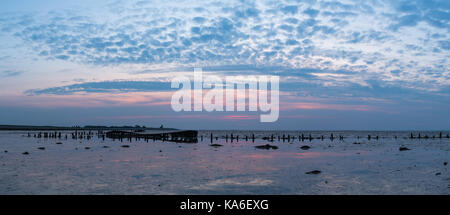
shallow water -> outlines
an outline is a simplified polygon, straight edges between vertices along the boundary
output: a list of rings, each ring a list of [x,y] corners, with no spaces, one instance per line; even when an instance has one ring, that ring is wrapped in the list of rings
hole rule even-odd
[[[445,138],[450,132],[444,132],[444,138],[439,139],[439,132],[420,131],[422,137],[429,135],[428,139],[409,139],[410,132],[322,131],[201,131],[198,136],[204,140],[196,144],[187,144],[157,141],[142,141],[122,142],[107,139],[103,141],[95,136],[92,140],[52,139],[27,137],[28,132],[18,131],[0,131],[0,194],[450,194],[450,174],[444,162],[449,162],[450,139]],[[267,144],[278,146],[276,150],[255,149],[255,146]],[[318,139],[299,141],[298,137],[303,133],[306,139],[310,133],[313,138],[324,136],[324,140]],[[214,135],[213,143],[224,145],[217,148],[210,146],[210,132]],[[239,141],[229,139],[227,143],[224,137],[230,137],[232,132],[235,139],[239,134]],[[261,138],[274,135],[274,143]],[[321,174],[304,174],[314,170],[320,170]],[[411,149],[406,151],[398,151],[401,146]],[[309,150],[299,148],[305,145],[311,146]],[[331,132],[336,139],[330,141]],[[339,140],[340,135],[344,136],[344,140]],[[125,143],[130,148],[122,148]],[[255,143],[251,138],[254,133]],[[245,135],[250,138],[245,142]],[[46,147],[40,151],[38,147]],[[369,133],[372,138],[367,140]],[[283,143],[283,133],[286,138]],[[56,141],[64,144],[57,145]],[[23,155],[26,150],[29,154]]]

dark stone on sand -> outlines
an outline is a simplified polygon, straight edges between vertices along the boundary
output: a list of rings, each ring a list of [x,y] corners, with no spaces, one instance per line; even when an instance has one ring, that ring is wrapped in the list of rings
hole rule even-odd
[[[29,152],[24,152],[21,154],[25,155],[29,155]]]
[[[45,147],[40,147],[37,149],[41,150],[45,150]]]
[[[438,176],[441,175],[441,172],[439,172],[434,175]]]
[[[312,174],[316,175],[321,173],[322,172],[318,170],[314,170],[312,171],[304,173],[307,174]]]
[[[306,145],[304,146],[299,147],[303,150],[307,150],[311,148],[312,147]]]
[[[55,144],[60,145],[62,144],[62,142],[58,142]]]
[[[129,148],[131,146],[127,145],[121,145],[122,148]]]
[[[212,144],[209,146],[217,148],[217,147],[221,147],[224,145],[218,144]]]
[[[265,150],[273,149],[275,150],[279,148],[277,146],[269,145],[271,144],[267,144],[265,145],[255,146],[255,148],[260,149],[267,149]]]
[[[109,148],[109,146],[104,146],[101,148]]]
[[[443,163],[445,167],[448,163],[446,162],[445,162]]]
[[[90,149],[90,147],[85,147],[86,150]]]
[[[399,151],[404,151],[411,150],[409,148],[405,147],[401,147],[400,146]]]
[[[358,142],[354,142],[353,144],[361,145],[360,144],[362,143]]]
[[[5,149],[4,153],[8,153],[7,149],[6,151]]]

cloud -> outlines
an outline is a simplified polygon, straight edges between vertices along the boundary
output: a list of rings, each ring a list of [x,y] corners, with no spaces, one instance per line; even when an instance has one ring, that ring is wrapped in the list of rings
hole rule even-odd
[[[47,94],[62,95],[70,95],[81,92],[92,93],[112,93],[135,92],[150,92],[167,91],[171,91],[170,83],[168,82],[139,81],[105,81],[103,82],[87,82],[58,87],[54,87],[43,89],[35,89],[27,90],[24,94],[31,95],[43,95]]]
[[[366,72],[382,81],[390,83],[394,77],[407,87],[414,85],[427,88],[424,80],[436,79],[435,74],[421,73],[425,70],[444,70],[443,73],[448,73],[448,54],[449,5],[447,1],[418,1],[387,2],[382,4],[376,2],[304,1],[300,3],[264,1],[259,2],[235,1],[226,2],[214,1],[206,3],[195,1],[188,1],[177,4],[154,3],[146,1],[131,1],[108,5],[109,10],[98,15],[76,11],[64,11],[39,14],[0,14],[0,27],[4,33],[19,39],[41,58],[47,60],[67,61],[89,65],[112,66],[127,64],[137,64],[158,65],[171,64],[191,66],[252,65],[267,68],[279,67],[295,69],[345,70],[355,72],[355,76],[365,77]],[[443,86],[449,85],[448,76],[442,75],[437,83]],[[402,70],[394,76],[390,71]]]
[[[13,77],[18,76],[24,73],[24,71],[9,70],[5,70],[0,72],[0,76],[5,77]]]

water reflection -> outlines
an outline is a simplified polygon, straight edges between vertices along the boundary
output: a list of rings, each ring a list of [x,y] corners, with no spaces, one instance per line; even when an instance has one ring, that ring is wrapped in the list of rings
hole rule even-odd
[[[364,132],[335,132],[336,136],[345,135],[344,141],[315,139],[301,142],[297,139],[289,142],[269,142],[261,138],[274,134],[277,138],[282,132],[233,132],[235,136],[240,135],[240,140],[232,143],[221,138],[231,134],[227,132],[214,132],[219,138],[213,142],[224,146],[211,148],[209,139],[205,138],[197,144],[185,144],[157,141],[134,141],[128,144],[130,148],[121,148],[122,142],[94,138],[89,140],[63,140],[61,145],[55,144],[55,140],[23,137],[24,132],[0,132],[0,152],[9,151],[0,155],[0,194],[50,193],[73,194],[242,194],[326,194],[341,193],[354,194],[377,193],[449,193],[445,179],[450,178],[449,173],[443,163],[448,162],[450,144],[447,139],[429,139],[413,140],[393,137],[410,134],[408,132],[398,133],[379,132],[371,134],[380,136],[378,141],[363,139]],[[269,144],[277,146],[276,150],[255,149],[256,145]],[[406,146],[412,150],[401,152],[397,149],[401,146]],[[314,137],[324,135],[325,132],[311,132]],[[241,140],[254,135],[256,140],[243,141]],[[284,135],[297,136],[299,132],[291,132]],[[305,174],[315,170],[321,170],[318,174]],[[308,150],[300,149],[305,145],[311,146]],[[23,151],[28,151],[30,155],[22,155]],[[207,136],[207,131],[199,134]],[[40,151],[38,147],[46,147]],[[442,174],[436,176],[437,171]]]

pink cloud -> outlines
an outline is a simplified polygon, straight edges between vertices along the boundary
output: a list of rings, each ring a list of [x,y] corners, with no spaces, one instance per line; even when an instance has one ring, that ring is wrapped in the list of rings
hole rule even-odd
[[[326,104],[322,103],[306,102],[293,102],[291,103],[284,103],[280,104],[280,110],[294,110],[298,109],[309,110],[316,110],[320,109],[327,110],[341,110],[346,111],[344,110],[363,111],[374,111],[377,109],[373,107],[366,105],[358,105],[336,104]]]

